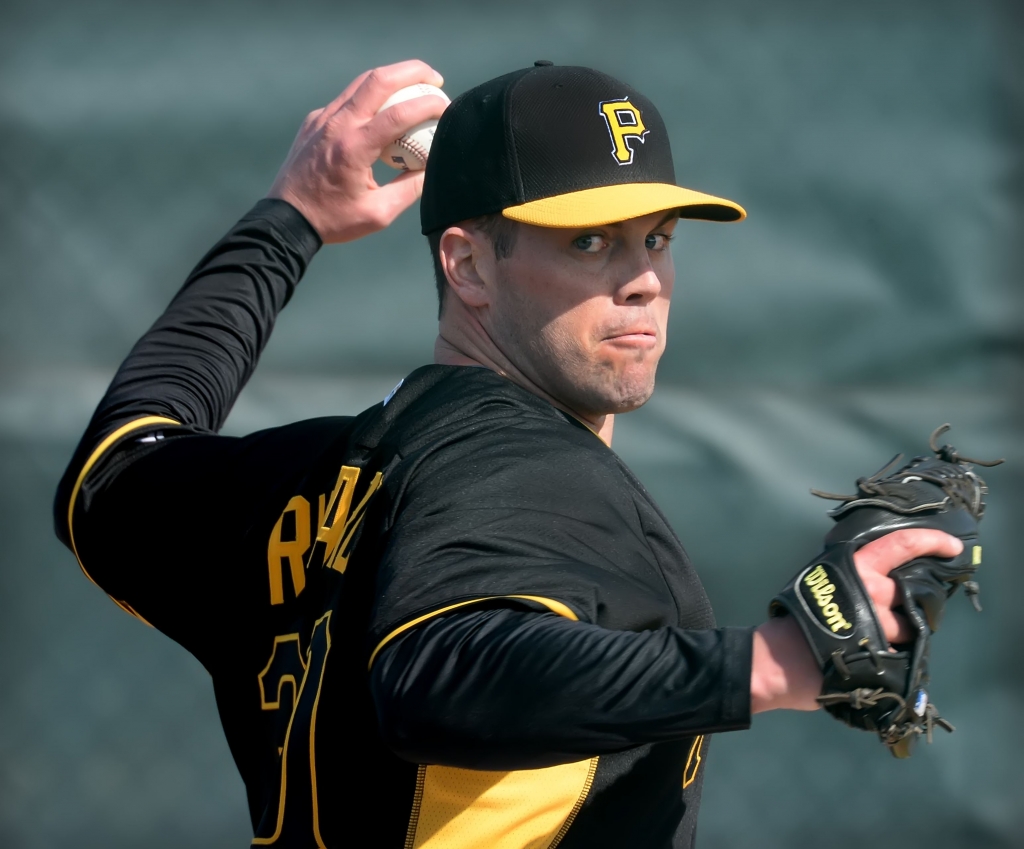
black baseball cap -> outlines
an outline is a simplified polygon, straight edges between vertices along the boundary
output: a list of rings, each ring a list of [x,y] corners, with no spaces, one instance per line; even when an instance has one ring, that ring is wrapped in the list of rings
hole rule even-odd
[[[427,234],[475,217],[499,212],[511,220],[547,227],[598,226],[675,208],[681,217],[726,222],[742,220],[747,213],[734,202],[677,185],[666,125],[652,103],[635,89],[603,73],[585,67],[557,66],[543,61],[476,86],[453,100],[438,122],[428,158],[420,208],[422,233]]]

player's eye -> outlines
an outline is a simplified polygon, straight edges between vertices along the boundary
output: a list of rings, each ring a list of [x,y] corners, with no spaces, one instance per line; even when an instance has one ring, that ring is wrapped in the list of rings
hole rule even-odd
[[[650,234],[646,237],[645,244],[647,249],[654,251],[663,251],[668,248],[673,236],[666,234]]]
[[[607,247],[608,243],[603,236],[595,234],[589,234],[576,238],[573,242],[574,247],[581,251],[588,253],[596,253]]]

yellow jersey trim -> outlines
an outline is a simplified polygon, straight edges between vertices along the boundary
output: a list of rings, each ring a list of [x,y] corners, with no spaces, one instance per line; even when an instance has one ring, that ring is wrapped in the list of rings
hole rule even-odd
[[[561,602],[543,597],[530,595],[504,595],[476,598],[452,604],[419,616],[397,628],[384,637],[376,647],[372,653],[368,663],[368,668],[372,667],[374,661],[381,650],[394,639],[406,631],[423,622],[459,608],[475,604],[504,599],[519,599],[531,601],[544,605],[552,612],[574,621],[578,621],[578,617],[573,610]]]
[[[626,183],[596,187],[536,200],[503,209],[501,214],[509,219],[537,226],[554,227],[583,227],[607,225],[675,208],[679,210],[681,217],[726,222],[739,222],[747,216],[745,210],[733,201],[667,183]]]
[[[156,424],[181,425],[175,420],[160,416],[147,416],[130,422],[118,428],[101,441],[85,462],[77,478],[70,497],[67,516],[69,539],[73,553],[84,575],[94,584],[97,584],[85,567],[78,553],[74,537],[73,518],[76,501],[86,476],[108,449],[124,436],[133,431],[146,426]],[[116,605],[131,615],[150,625],[142,616],[129,605],[111,597]]]

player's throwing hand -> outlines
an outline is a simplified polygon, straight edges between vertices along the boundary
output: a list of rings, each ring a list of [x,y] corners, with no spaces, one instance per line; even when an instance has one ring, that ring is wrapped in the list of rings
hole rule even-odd
[[[440,97],[429,95],[401,102],[377,114],[384,102],[399,89],[419,83],[442,86],[441,74],[419,60],[409,60],[368,71],[356,78],[332,103],[308,113],[267,196],[287,201],[302,213],[326,244],[351,241],[384,228],[421,196],[424,172],[408,172],[382,187],[375,182],[371,167],[385,147],[420,122],[438,118],[448,104]]]

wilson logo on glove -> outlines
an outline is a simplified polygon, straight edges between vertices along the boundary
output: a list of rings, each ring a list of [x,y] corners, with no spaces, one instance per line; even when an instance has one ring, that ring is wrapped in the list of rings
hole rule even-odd
[[[852,631],[853,626],[845,617],[843,610],[850,607],[849,595],[838,576],[830,576],[823,563],[818,564],[802,579],[800,588],[801,594],[810,611],[814,614],[817,621],[841,638],[849,637],[850,634],[839,634],[839,630]],[[839,587],[835,582],[840,581]]]

